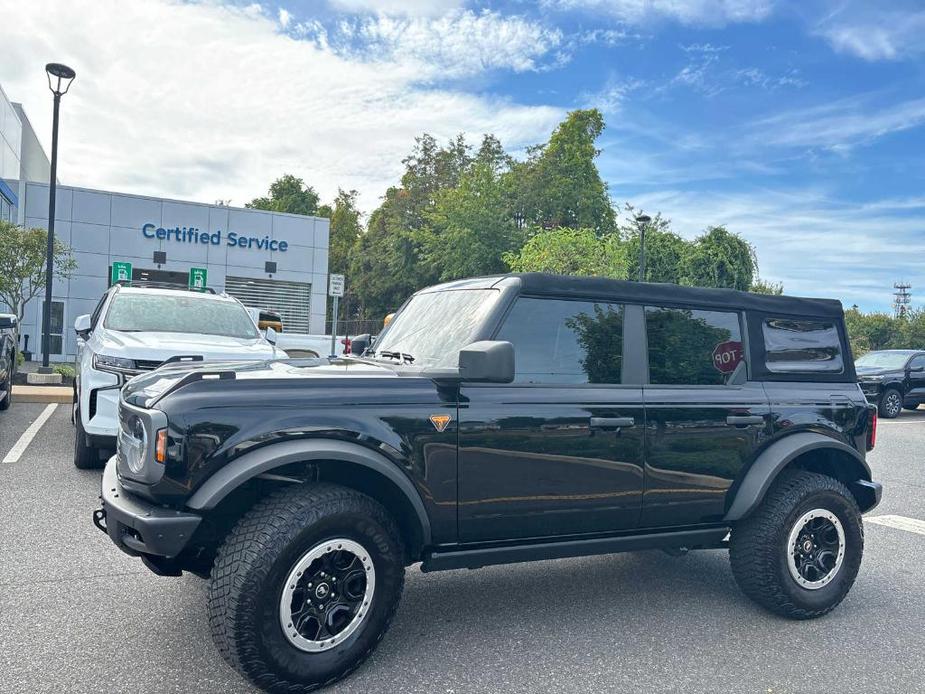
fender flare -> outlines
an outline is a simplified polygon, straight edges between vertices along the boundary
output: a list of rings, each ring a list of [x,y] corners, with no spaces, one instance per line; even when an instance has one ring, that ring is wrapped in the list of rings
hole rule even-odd
[[[212,510],[226,496],[245,482],[259,475],[288,464],[316,460],[340,460],[363,466],[383,476],[401,492],[412,508],[420,526],[423,541],[425,545],[431,543],[431,531],[430,522],[420,495],[410,480],[397,466],[382,455],[357,444],[343,441],[327,439],[303,439],[272,444],[244,454],[223,467],[203,483],[186,504],[188,508],[198,511]]]
[[[724,520],[729,521],[739,520],[750,514],[761,502],[770,486],[784,468],[796,458],[810,451],[822,449],[832,450],[847,454],[860,464],[865,473],[866,481],[871,481],[871,471],[864,458],[858,451],[844,443],[818,433],[808,432],[799,432],[788,436],[772,444],[759,455],[749,469],[738,488]]]

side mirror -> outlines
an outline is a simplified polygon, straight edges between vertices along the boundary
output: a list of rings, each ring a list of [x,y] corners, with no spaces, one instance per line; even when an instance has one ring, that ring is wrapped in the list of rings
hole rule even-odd
[[[460,351],[458,363],[460,381],[467,382],[509,383],[514,380],[515,370],[515,357],[512,343],[504,341],[479,341],[468,345]]]
[[[364,351],[368,348],[371,342],[371,338],[370,334],[360,334],[351,339],[350,346],[350,354],[355,355],[362,355]]]
[[[74,324],[74,329],[78,337],[84,340],[87,340],[91,332],[91,322],[89,314],[84,314],[77,317]]]
[[[278,333],[273,327],[268,326],[265,330],[265,337],[268,342],[273,345],[276,345],[277,341],[277,337]]]
[[[16,327],[18,322],[16,316],[12,314],[0,314],[0,329],[12,329]]]

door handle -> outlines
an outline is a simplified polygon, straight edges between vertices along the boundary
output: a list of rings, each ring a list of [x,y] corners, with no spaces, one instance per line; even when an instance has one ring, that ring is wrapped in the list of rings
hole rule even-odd
[[[634,419],[630,417],[590,417],[590,425],[591,429],[614,429],[634,426]]]
[[[758,425],[766,423],[764,417],[759,415],[731,415],[726,418],[727,425],[737,426]]]

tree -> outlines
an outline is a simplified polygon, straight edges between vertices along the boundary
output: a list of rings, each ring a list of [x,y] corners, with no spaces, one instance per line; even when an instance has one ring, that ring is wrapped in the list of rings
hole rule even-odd
[[[657,212],[645,226],[645,281],[656,282],[680,283],[679,267],[690,243],[670,230],[670,221]],[[625,241],[622,248],[624,266],[626,270],[626,278],[637,279],[639,275],[640,235],[639,225],[634,220],[642,212],[628,204],[624,206],[628,221],[620,228]]]
[[[691,244],[681,261],[679,269],[679,280],[681,284],[706,287],[721,287],[748,290],[757,274],[757,263],[754,248],[737,234],[730,232],[723,226],[712,226]]]
[[[347,273],[351,252],[363,230],[361,222],[361,213],[357,206],[358,191],[354,190],[346,191],[339,189],[333,205],[325,205],[318,206],[317,215],[330,219],[329,246],[329,270],[336,273]]]
[[[0,221],[0,299],[22,321],[27,303],[46,288],[46,254],[48,238],[46,229],[37,228],[26,228],[4,221]],[[76,262],[69,247],[56,237],[53,256],[54,276],[60,278],[68,278],[76,267]]]
[[[751,285],[748,290],[753,293],[772,295],[783,295],[783,284],[780,282],[771,282],[763,280],[756,276],[753,280]]]
[[[535,232],[518,252],[507,252],[503,258],[513,272],[545,272],[569,275],[586,275],[619,278],[625,277],[619,238],[615,234],[600,238],[590,229],[557,228]]]
[[[545,229],[560,227],[591,229],[600,236],[616,231],[615,213],[605,183],[601,178],[594,159],[600,154],[594,143],[604,130],[603,117],[597,109],[572,111],[555,130],[547,144],[530,149],[527,161],[515,167],[514,172],[518,185],[517,207],[524,226],[534,226]]]
[[[290,174],[286,174],[277,179],[269,188],[269,196],[256,198],[244,206],[250,208],[270,211],[313,216],[319,214],[319,194],[310,186],[306,186],[302,179]]]

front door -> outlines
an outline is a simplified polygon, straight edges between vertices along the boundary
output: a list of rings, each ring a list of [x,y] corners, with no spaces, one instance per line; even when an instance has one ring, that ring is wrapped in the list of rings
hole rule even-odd
[[[909,386],[906,395],[907,402],[911,401],[910,404],[925,402],[925,355],[915,355],[909,362],[907,367],[908,371],[908,380]]]
[[[676,526],[720,521],[725,513],[726,493],[744,466],[748,464],[766,437],[770,423],[770,407],[762,383],[747,382],[740,316],[737,312],[697,310],[662,307],[646,307],[646,320],[649,384],[645,386],[646,432],[646,479],[641,527]]]
[[[504,385],[466,385],[461,388],[459,415],[459,526],[461,542],[473,542],[515,538],[535,538],[616,531],[635,527],[640,514],[643,485],[643,410],[641,385],[622,385],[624,307],[615,304],[519,297],[494,338],[512,342],[515,349],[516,382]]]

